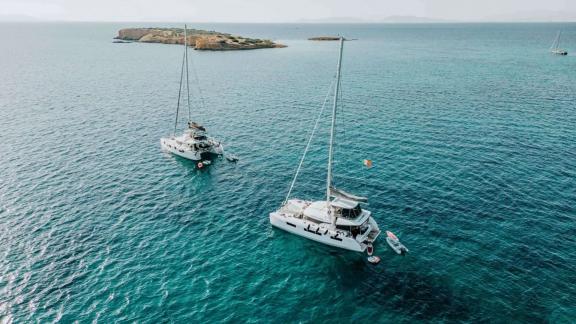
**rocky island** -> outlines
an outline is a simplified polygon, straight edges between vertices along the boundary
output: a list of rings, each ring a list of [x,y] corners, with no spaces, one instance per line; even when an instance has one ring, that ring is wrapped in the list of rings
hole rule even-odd
[[[335,41],[340,40],[340,37],[338,36],[317,36],[319,37],[314,37],[308,38],[308,40],[317,41]]]
[[[270,40],[255,39],[232,35],[232,34],[194,29],[187,29],[188,44],[197,50],[209,50],[213,51],[234,50],[242,50],[266,48],[281,48],[286,46],[281,44],[275,43]],[[128,28],[119,30],[118,35],[114,39],[126,41],[132,41],[148,43],[179,44],[184,44],[184,29],[178,28]]]

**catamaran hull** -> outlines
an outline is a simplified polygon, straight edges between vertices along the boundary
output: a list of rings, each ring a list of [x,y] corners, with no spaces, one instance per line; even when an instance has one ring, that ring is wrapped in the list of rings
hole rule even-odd
[[[202,159],[201,156],[200,152],[196,151],[184,150],[178,148],[177,146],[173,145],[169,139],[162,138],[160,141],[162,149],[165,151],[183,158],[195,161],[199,161]]]
[[[213,146],[208,150],[199,151],[195,150],[185,150],[178,147],[174,140],[163,138],[160,140],[161,148],[165,151],[189,160],[198,161],[204,160],[205,155],[208,154],[223,155],[223,150],[222,145],[220,144]]]
[[[554,50],[556,51],[551,51],[552,54],[564,56],[568,55],[568,52],[563,50]]]
[[[354,238],[342,236],[338,237],[329,232],[327,234],[325,230],[313,231],[307,230],[307,227],[310,223],[304,220],[291,217],[282,216],[281,213],[274,212],[270,214],[270,223],[275,227],[296,235],[324,244],[356,252],[364,252],[368,248],[366,244],[358,242]]]

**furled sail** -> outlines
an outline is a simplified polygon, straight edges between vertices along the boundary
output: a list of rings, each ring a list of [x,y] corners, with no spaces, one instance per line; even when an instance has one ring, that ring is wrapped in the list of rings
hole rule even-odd
[[[344,191],[331,186],[330,189],[330,194],[332,197],[348,199],[353,201],[366,203],[368,200],[368,198],[354,195],[346,192]]]

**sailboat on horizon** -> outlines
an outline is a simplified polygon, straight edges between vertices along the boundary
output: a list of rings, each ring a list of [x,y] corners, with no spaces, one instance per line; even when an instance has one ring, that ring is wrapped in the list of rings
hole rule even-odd
[[[171,137],[161,138],[160,141],[162,150],[189,160],[198,161],[197,166],[200,168],[210,164],[210,155],[217,155],[222,156],[224,153],[222,142],[208,135],[205,127],[191,119],[190,92],[189,80],[188,47],[187,25],[184,25],[184,51],[181,69],[180,82],[173,135]],[[179,118],[181,100],[184,80],[186,90],[188,113],[187,127],[181,136],[176,136]]]
[[[560,43],[561,31],[558,31],[557,35],[550,49],[551,54],[562,55],[564,56],[568,54],[568,52],[560,47]]]
[[[360,204],[367,203],[368,199],[337,189],[333,184],[333,159],[335,135],[336,115],[340,90],[341,69],[344,40],[341,36],[332,111],[326,185],[326,200],[312,201],[300,199],[289,199],[291,191],[296,181],[301,166],[316,128],[317,124],[313,130],[283,205],[277,210],[269,214],[270,222],[273,226],[299,236],[321,243],[335,247],[357,252],[367,251],[370,256],[373,250],[373,244],[381,232],[370,211],[363,209]]]

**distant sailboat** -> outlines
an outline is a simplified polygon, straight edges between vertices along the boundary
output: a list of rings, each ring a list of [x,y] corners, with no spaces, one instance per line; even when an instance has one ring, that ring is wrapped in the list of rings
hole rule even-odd
[[[220,155],[224,154],[223,146],[221,142],[209,136],[206,131],[205,127],[191,120],[190,111],[190,92],[189,85],[187,29],[185,25],[184,32],[184,53],[181,71],[180,86],[178,94],[178,101],[177,105],[173,136],[166,138],[161,138],[160,142],[163,150],[184,158],[195,161],[200,161],[197,166],[200,168],[209,164],[208,157],[210,154]],[[188,114],[187,128],[182,135],[176,136],[177,127],[178,123],[181,97],[185,72],[185,77],[187,98]]]
[[[569,53],[565,50],[560,48],[560,43],[561,31],[558,31],[557,35],[550,49],[550,52],[557,55],[566,55]]]
[[[367,198],[348,193],[333,186],[332,171],[336,116],[336,110],[338,102],[340,83],[340,76],[344,39],[340,36],[340,47],[333,106],[327,169],[326,200],[310,201],[298,199],[288,199],[309,146],[309,141],[291,186],[285,202],[280,208],[269,215],[271,225],[296,235],[328,245],[357,252],[367,251],[370,255],[373,250],[373,243],[381,232],[370,211],[363,209],[359,204],[367,202]]]

